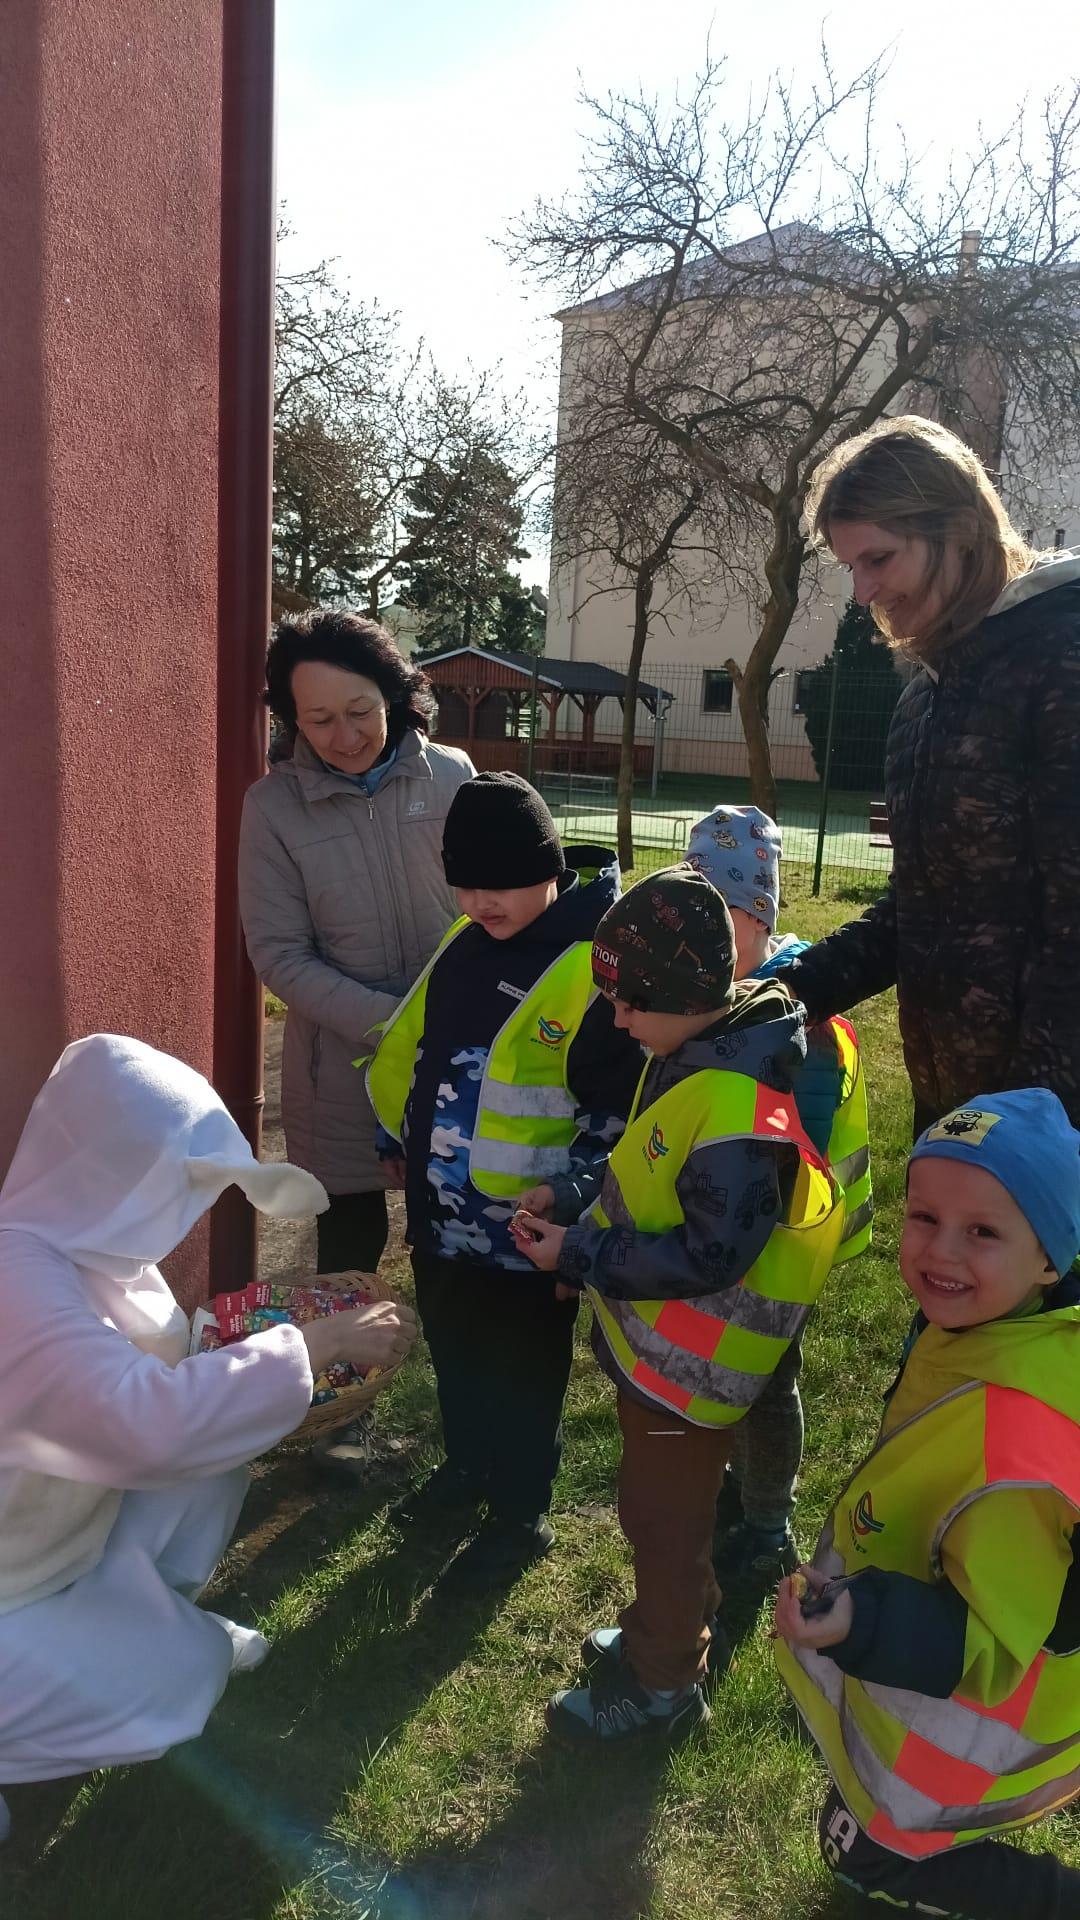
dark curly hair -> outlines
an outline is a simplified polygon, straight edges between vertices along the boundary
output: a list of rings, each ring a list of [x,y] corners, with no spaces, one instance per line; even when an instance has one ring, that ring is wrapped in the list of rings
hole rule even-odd
[[[274,628],[267,655],[265,701],[282,728],[295,738],[297,719],[291,684],[294,670],[302,662],[321,662],[368,678],[377,685],[388,705],[387,724],[388,746],[396,747],[409,727],[430,734],[435,701],[428,677],[404,658],[389,631],[374,621],[347,611],[330,611],[314,608],[298,614],[286,614]]]

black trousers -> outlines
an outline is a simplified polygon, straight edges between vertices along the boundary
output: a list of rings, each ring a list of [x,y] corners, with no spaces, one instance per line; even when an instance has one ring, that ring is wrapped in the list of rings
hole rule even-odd
[[[419,1249],[412,1255],[419,1314],[435,1372],[447,1456],[452,1464],[484,1484],[491,1513],[507,1519],[532,1521],[547,1511],[561,1456],[561,1410],[571,1367],[577,1300],[556,1301],[552,1276],[520,1273],[467,1260],[443,1260]]]
[[[819,1836],[823,1858],[838,1878],[890,1910],[943,1915],[949,1920],[1077,1920],[1080,1915],[1080,1873],[1065,1866],[1051,1854],[1029,1854],[1003,1841],[988,1840],[913,1862],[870,1841],[834,1788],[821,1814]]]
[[[376,1191],[331,1195],[329,1208],[317,1218],[318,1270],[322,1273],[332,1273],[352,1269],[374,1272],[385,1249],[388,1236],[388,1217],[385,1191]]]

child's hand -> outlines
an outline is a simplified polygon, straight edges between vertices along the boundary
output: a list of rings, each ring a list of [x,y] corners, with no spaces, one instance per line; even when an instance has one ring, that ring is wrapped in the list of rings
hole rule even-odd
[[[406,1179],[406,1160],[402,1157],[388,1157],[382,1159],[380,1163],[383,1172],[387,1178],[388,1186],[394,1190],[404,1190]]]
[[[540,1270],[550,1272],[557,1268],[566,1229],[549,1223],[519,1208],[509,1225],[518,1249]]]
[[[779,1588],[775,1612],[775,1631],[791,1644],[821,1651],[844,1641],[850,1633],[854,1618],[854,1608],[849,1590],[841,1591],[826,1612],[806,1618],[802,1611],[799,1594],[794,1584],[802,1574],[811,1593],[818,1594],[829,1584],[826,1576],[809,1566],[803,1565],[796,1575],[785,1578]]]
[[[531,1214],[543,1220],[550,1220],[555,1198],[554,1190],[550,1184],[542,1183],[518,1195],[517,1211]]]

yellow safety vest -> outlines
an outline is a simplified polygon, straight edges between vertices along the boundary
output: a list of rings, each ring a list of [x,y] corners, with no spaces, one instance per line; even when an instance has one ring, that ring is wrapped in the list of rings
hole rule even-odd
[[[600,1198],[589,1215],[598,1226],[628,1225],[643,1233],[668,1233],[685,1219],[675,1184],[695,1146],[731,1138],[788,1141],[799,1150],[800,1165],[790,1203],[749,1271],[715,1293],[692,1300],[612,1300],[592,1287],[587,1288],[596,1317],[620,1370],[641,1391],[697,1426],[725,1426],[738,1421],[757,1397],[792,1339],[800,1332],[833,1264],[845,1217],[838,1185],[800,1125],[794,1100],[738,1073],[709,1068],[690,1075],[638,1114],[643,1075],[625,1133],[611,1153]]]
[[[944,1700],[847,1676],[825,1655],[777,1641],[777,1664],[853,1815],[872,1839],[895,1853],[917,1859],[1034,1821],[1080,1792],[1080,1651],[1056,1654],[1043,1647],[1009,1698],[989,1704],[959,1692]],[[848,1483],[820,1540],[814,1564],[830,1578],[871,1565],[931,1582],[941,1573],[940,1543],[958,1511],[1000,1487],[1054,1488],[1080,1512],[1080,1425],[1029,1392],[976,1380],[949,1393],[887,1432]],[[1008,1557],[1011,1542],[1003,1532],[1001,1554]]]
[[[529,1187],[570,1169],[569,1149],[576,1135],[575,1102],[566,1078],[569,1049],[595,993],[591,965],[591,941],[580,941],[565,950],[516,1004],[497,1034],[487,1058],[469,1156],[470,1180],[482,1192],[497,1199],[512,1199]],[[366,1073],[367,1090],[378,1121],[391,1136],[400,1141],[418,1048],[423,1034],[428,980],[445,949],[470,923],[464,916],[453,924],[432,959],[387,1022]]]
[[[867,1099],[857,1037],[854,1028],[845,1018],[834,1017],[827,1022],[837,1048],[841,1080],[840,1097],[830,1133],[827,1157],[844,1195],[846,1217],[842,1237],[835,1257],[837,1262],[849,1260],[870,1247],[873,1209],[870,1162]]]

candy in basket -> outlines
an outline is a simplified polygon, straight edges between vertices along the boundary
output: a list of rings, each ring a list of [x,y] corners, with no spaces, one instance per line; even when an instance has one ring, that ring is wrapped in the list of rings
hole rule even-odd
[[[207,1307],[199,1309],[193,1318],[189,1353],[214,1350],[283,1323],[301,1325],[328,1314],[358,1308],[392,1295],[378,1276],[352,1271],[317,1275],[309,1286],[287,1286],[261,1282],[214,1297]],[[346,1362],[329,1367],[316,1378],[310,1411],[293,1438],[308,1438],[328,1426],[338,1426],[362,1412],[396,1373],[395,1366],[362,1370]]]

